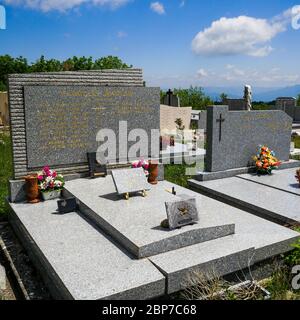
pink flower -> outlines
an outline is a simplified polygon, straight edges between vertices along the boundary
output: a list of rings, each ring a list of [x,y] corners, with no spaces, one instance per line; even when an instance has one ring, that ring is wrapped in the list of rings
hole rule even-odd
[[[44,179],[43,175],[39,175],[38,178],[39,181],[42,181]]]
[[[53,178],[57,177],[57,172],[55,171],[52,172],[52,176]]]
[[[137,168],[138,166],[138,162],[133,162],[132,164],[132,168]]]
[[[143,167],[146,171],[147,170],[149,169],[149,164],[147,163],[145,163]]]
[[[43,169],[43,171],[47,172],[51,171],[50,170],[49,166],[45,166]]]

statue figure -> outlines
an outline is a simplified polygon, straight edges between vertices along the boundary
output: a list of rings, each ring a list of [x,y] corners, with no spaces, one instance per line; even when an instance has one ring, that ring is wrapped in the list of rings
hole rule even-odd
[[[246,106],[248,111],[252,110],[252,89],[250,85],[245,85],[244,94],[244,99],[246,103]]]

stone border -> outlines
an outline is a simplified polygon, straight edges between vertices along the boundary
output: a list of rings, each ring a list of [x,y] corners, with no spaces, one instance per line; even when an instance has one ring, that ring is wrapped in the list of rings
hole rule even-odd
[[[207,181],[220,179],[233,177],[241,174],[254,173],[255,171],[255,167],[245,167],[241,168],[237,168],[220,171],[212,172],[205,171],[203,172],[198,172],[196,176],[193,178],[199,181]],[[280,170],[300,167],[300,161],[295,160],[291,160],[282,163],[278,170]]]
[[[69,72],[42,73],[22,74],[12,74],[8,76],[8,94],[11,132],[13,156],[14,179],[19,179],[36,170],[29,170],[27,166],[27,154],[26,139],[31,137],[26,137],[25,117],[24,98],[23,87],[27,85],[53,85],[60,86],[69,85],[108,86],[121,86],[125,87],[129,86],[144,87],[142,69],[121,69],[119,70],[103,70],[91,71]],[[81,171],[89,170],[87,165],[78,166],[77,164],[72,166],[66,166],[61,168],[57,168],[60,172]]]

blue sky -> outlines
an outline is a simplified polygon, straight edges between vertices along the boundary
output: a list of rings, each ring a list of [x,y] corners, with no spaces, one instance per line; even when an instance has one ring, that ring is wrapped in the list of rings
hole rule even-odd
[[[127,63],[143,69],[147,85],[166,87],[186,87],[190,85],[211,86],[241,86],[246,83],[256,86],[269,87],[279,87],[300,84],[300,29],[295,28],[300,10],[300,1],[278,1],[212,0],[208,1],[200,0],[73,0],[0,0],[0,4],[6,8],[7,26],[6,30],[0,30],[0,54],[21,55],[33,61],[43,54],[48,58],[64,59],[74,55],[79,56],[84,55],[96,58],[108,55],[117,55]]]

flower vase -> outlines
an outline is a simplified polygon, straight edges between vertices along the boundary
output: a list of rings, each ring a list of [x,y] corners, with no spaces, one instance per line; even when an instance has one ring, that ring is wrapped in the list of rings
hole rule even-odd
[[[157,178],[158,176],[158,163],[152,163],[150,160],[149,165],[149,173],[148,182],[153,185],[156,185],[158,182]]]
[[[55,190],[45,191],[47,192],[43,191],[41,192],[43,200],[45,201],[50,200],[56,199],[60,197],[61,195],[61,189],[57,190]]]
[[[300,186],[300,170],[299,168],[296,172],[296,173],[295,177],[299,184],[299,188]]]
[[[29,175],[25,177],[25,185],[27,201],[32,204],[40,202],[39,195],[38,179],[37,175]]]

